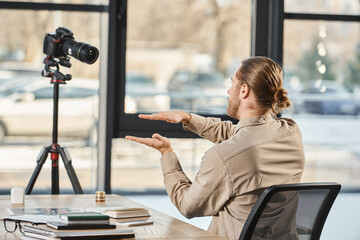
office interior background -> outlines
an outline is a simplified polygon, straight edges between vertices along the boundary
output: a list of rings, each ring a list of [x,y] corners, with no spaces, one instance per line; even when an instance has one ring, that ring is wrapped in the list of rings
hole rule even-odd
[[[226,115],[228,80],[242,59],[256,55],[269,56],[283,66],[285,86],[294,105],[281,116],[294,119],[302,129],[306,160],[302,182],[332,181],[342,184],[342,192],[359,192],[360,185],[360,0],[129,0],[78,0],[0,1],[0,188],[2,194],[9,194],[9,189],[14,186],[26,187],[36,165],[36,160],[42,147],[51,144],[52,118],[52,86],[48,78],[42,77],[40,73],[44,66],[43,40],[46,33],[51,33],[61,26],[70,29],[74,34],[75,40],[96,46],[101,53],[97,63],[89,65],[72,58],[72,68],[60,67],[61,72],[72,74],[73,79],[60,87],[59,114],[59,145],[68,148],[76,174],[85,193],[94,193],[95,189],[115,193],[139,195],[165,194],[159,160],[160,154],[152,149],[123,139],[124,135],[150,136],[154,132],[159,132],[170,138],[186,173],[191,179],[196,173],[203,154],[213,144],[181,130],[180,126],[137,119],[137,114],[176,109],[227,119]],[[33,193],[50,193],[51,181],[51,162],[48,158],[34,187]],[[60,160],[60,193],[72,193],[72,185]]]

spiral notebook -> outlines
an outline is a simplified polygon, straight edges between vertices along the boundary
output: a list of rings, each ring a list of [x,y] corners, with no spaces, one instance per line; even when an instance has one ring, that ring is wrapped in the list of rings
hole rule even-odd
[[[67,230],[86,229],[112,229],[116,228],[116,225],[114,224],[106,223],[102,223],[102,221],[97,222],[99,223],[92,221],[86,224],[85,223],[77,224],[68,224],[62,221],[49,221],[45,224],[47,224],[47,226],[58,230]]]

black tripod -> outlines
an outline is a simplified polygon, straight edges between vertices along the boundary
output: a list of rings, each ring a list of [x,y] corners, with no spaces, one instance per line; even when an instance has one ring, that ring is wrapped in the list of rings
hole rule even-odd
[[[57,142],[58,140],[58,112],[59,90],[59,84],[66,84],[66,81],[71,80],[71,75],[67,74],[66,75],[62,74],[59,70],[59,64],[68,67],[72,66],[71,65],[68,58],[59,60],[49,55],[44,61],[45,65],[45,68],[42,72],[42,76],[47,77],[51,77],[51,83],[54,87],[53,94],[53,121],[52,144],[49,146],[44,146],[41,150],[37,158],[37,165],[25,190],[25,194],[31,194],[31,192],[43,165],[47,158],[50,152],[50,158],[52,161],[52,177],[51,194],[59,194],[59,170],[58,165],[59,153],[63,161],[75,193],[78,194],[83,194],[83,191],[81,187],[72,165],[72,161],[68,151],[65,147],[61,147]],[[51,67],[56,67],[56,69],[51,69]]]

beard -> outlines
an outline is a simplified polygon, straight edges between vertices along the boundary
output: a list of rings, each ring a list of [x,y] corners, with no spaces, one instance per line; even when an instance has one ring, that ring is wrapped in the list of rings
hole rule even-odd
[[[237,119],[237,115],[240,104],[240,100],[238,98],[234,99],[232,99],[229,97],[227,110],[226,112],[228,116],[232,118]]]

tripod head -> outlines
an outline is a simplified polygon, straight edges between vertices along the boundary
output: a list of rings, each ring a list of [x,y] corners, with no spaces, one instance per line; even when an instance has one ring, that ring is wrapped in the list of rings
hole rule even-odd
[[[59,71],[59,65],[61,65],[67,67],[71,67],[70,59],[68,57],[59,59],[49,55],[44,59],[44,62],[45,66],[41,73],[43,77],[51,77],[51,83],[57,83],[66,84],[66,81],[72,80],[72,76],[69,74],[64,75],[64,74]]]

